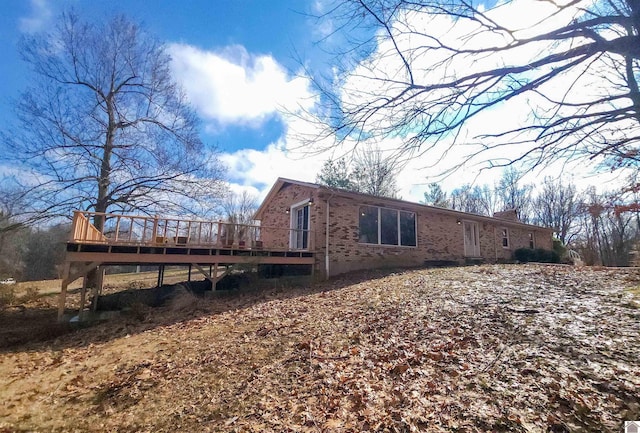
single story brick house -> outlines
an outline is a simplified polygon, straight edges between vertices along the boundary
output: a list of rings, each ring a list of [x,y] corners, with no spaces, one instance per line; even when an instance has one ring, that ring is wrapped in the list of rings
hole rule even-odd
[[[552,229],[522,223],[518,221],[514,212],[504,212],[488,217],[396,199],[375,196],[294,180],[278,178],[254,216],[262,228],[262,242],[270,247],[313,251],[316,257],[314,273],[318,276],[327,277],[355,270],[400,266],[404,267],[447,262],[457,263],[492,262],[511,259],[514,250],[523,247],[552,249]]]

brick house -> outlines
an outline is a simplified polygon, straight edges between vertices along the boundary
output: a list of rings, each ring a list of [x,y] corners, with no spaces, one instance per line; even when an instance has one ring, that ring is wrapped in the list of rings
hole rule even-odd
[[[279,177],[256,212],[255,219],[261,222],[264,244],[272,247],[315,252],[315,275],[327,277],[351,271],[371,268],[421,266],[431,263],[455,263],[494,262],[511,259],[513,250],[522,247],[552,249],[552,229],[522,223],[518,221],[514,212],[503,212],[491,217],[477,215],[395,199],[373,196]]]

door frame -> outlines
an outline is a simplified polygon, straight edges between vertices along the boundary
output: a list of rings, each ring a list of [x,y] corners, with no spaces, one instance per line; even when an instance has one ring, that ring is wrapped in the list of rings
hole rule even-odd
[[[294,204],[290,208],[290,225],[289,248],[293,250],[309,250],[310,228],[310,216],[311,206],[309,200],[305,200]],[[303,228],[298,228],[298,211],[304,211],[304,208],[307,208],[306,221],[302,221]],[[302,246],[298,246],[300,241]]]
[[[480,245],[479,232],[479,226],[478,222],[469,220],[462,220],[463,231],[464,257],[481,257]],[[467,227],[469,227],[474,238],[472,241],[473,245],[469,245],[467,238]]]

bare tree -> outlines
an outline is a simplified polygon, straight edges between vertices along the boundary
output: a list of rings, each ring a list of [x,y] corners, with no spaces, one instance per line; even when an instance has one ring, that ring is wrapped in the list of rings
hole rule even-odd
[[[580,211],[580,199],[573,184],[564,181],[560,179],[555,180],[547,176],[543,182],[541,189],[534,201],[535,214],[537,223],[547,227],[553,228],[558,239],[564,244],[569,244],[574,237],[579,233],[579,227],[577,224]]]
[[[466,184],[461,187],[453,190],[450,195],[450,200],[451,208],[459,211],[481,215],[490,215],[487,211],[487,205],[483,199],[483,189],[479,186],[473,186],[470,184]]]
[[[504,166],[517,160],[536,165],[579,158],[588,163],[604,161],[611,167],[637,166],[640,161],[640,93],[637,80],[640,75],[640,3],[636,0],[537,2],[529,15],[522,12],[520,0],[508,0],[491,5],[460,0],[335,0],[326,10],[336,33],[344,36],[350,43],[342,44],[331,77],[315,77],[328,107],[324,107],[322,121],[343,142],[402,137],[400,150],[412,154],[436,151],[436,166],[440,156],[453,146],[469,143],[473,138],[460,133],[464,126],[506,103],[514,107],[527,107],[530,117],[518,125],[503,123],[476,138],[478,146],[465,158],[483,161],[483,167]],[[495,152],[503,147],[514,154]]]
[[[522,185],[521,178],[521,173],[512,167],[508,167],[504,172],[497,185],[497,193],[501,203],[501,210],[515,210],[519,220],[523,222],[529,222],[532,198],[533,185]]]
[[[244,191],[239,194],[233,192],[228,194],[224,200],[223,205],[223,210],[226,217],[229,222],[246,225],[254,223],[254,215],[258,207],[258,198],[246,191]]]
[[[222,232],[219,234],[223,243],[229,245],[235,241],[244,242],[255,240],[255,228],[247,227],[255,223],[254,216],[258,206],[258,198],[244,190],[241,194],[231,192],[226,197],[222,206],[226,219],[226,224],[222,228]]]
[[[0,187],[0,245],[2,242],[3,236],[8,233],[21,229],[24,225],[23,220],[22,209],[24,206],[23,200],[24,192],[14,189],[10,184],[10,179],[4,178],[2,181],[2,187]]]
[[[104,212],[115,210],[149,212],[168,211],[185,214],[202,201],[215,199],[221,192],[221,168],[214,149],[202,143],[198,135],[198,120],[184,94],[171,77],[169,56],[164,46],[123,15],[98,24],[85,22],[73,13],[64,13],[51,32],[24,37],[20,48],[22,56],[35,73],[32,83],[15,104],[19,128],[3,133],[1,159],[15,164],[25,174],[21,181],[27,190],[32,213],[51,216],[68,215],[75,208]],[[104,225],[104,219],[98,216],[94,222],[99,229]]]
[[[578,245],[588,264],[602,264],[608,266],[628,266],[630,258],[630,252],[637,243],[639,232],[635,222],[635,217],[632,212],[627,211],[627,206],[618,194],[598,194],[593,186],[586,191],[584,200],[581,204],[583,229],[578,240]]]
[[[22,255],[22,260],[24,267],[21,277],[24,281],[28,281],[48,279],[60,278],[65,255],[65,246],[64,242],[68,239],[70,228],[68,223],[49,226],[45,228],[29,228],[25,240],[25,248]]]
[[[359,192],[372,195],[379,196],[396,198],[398,193],[396,179],[398,172],[401,168],[400,164],[392,159],[385,156],[383,152],[380,148],[375,147],[370,149],[360,149],[356,152],[354,160],[353,175]]]

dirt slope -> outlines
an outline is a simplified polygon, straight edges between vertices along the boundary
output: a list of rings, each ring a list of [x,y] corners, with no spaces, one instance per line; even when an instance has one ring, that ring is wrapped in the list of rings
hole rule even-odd
[[[47,342],[13,348],[0,354],[0,432],[27,431],[146,431],[150,432],[233,431],[307,431],[312,432],[373,431],[478,431],[515,432],[620,431],[623,420],[640,419],[640,306],[628,290],[639,288],[640,274],[636,271],[530,266],[487,266],[402,272],[389,275],[358,275],[305,288],[262,291],[197,300],[185,293],[169,307],[144,311]]]

